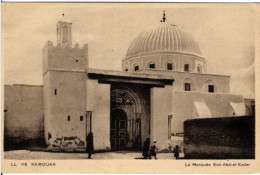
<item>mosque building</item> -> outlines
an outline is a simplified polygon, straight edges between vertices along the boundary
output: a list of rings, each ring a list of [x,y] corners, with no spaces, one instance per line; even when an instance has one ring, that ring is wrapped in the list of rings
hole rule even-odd
[[[122,71],[95,69],[88,67],[88,44],[80,48],[78,44],[73,47],[72,38],[72,22],[58,21],[57,26],[57,47],[48,41],[42,50],[43,70],[43,86],[23,85],[5,85],[5,139],[17,142],[28,139],[44,139],[49,149],[80,149],[86,147],[86,136],[91,131],[94,135],[94,144],[95,150],[140,150],[147,137],[156,140],[159,150],[168,149],[172,133],[183,133],[183,124],[186,119],[209,118],[246,115],[245,105],[243,96],[230,94],[230,76],[207,74],[207,60],[203,56],[197,43],[190,36],[175,25],[166,23],[165,13],[161,22],[153,27],[142,32],[132,41],[122,62]]]

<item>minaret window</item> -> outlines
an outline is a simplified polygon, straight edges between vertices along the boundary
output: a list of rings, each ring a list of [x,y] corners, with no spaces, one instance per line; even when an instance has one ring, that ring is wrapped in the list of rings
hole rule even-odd
[[[69,27],[65,26],[63,28],[63,40],[62,41],[63,43],[68,42],[68,35],[69,33],[68,28]]]
[[[139,66],[138,65],[134,67],[134,70],[137,71],[139,70]]]

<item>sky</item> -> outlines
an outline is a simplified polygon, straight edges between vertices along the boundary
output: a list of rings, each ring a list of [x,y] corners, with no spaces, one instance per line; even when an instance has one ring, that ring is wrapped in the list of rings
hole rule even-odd
[[[107,4],[80,3],[64,4],[59,3],[27,4],[20,3],[18,4],[6,4],[2,5],[2,67],[4,70],[4,84],[25,84],[42,85],[42,50],[47,40],[53,41],[56,46],[56,25],[58,21],[62,19],[62,13],[65,13],[65,19],[73,23],[72,28],[72,41],[74,46],[77,42],[81,47],[88,42],[89,50],[89,67],[102,69],[121,70],[121,62],[124,57],[131,42],[140,32],[156,25],[161,21],[163,9],[166,11],[166,22],[177,25],[182,30],[190,34],[198,44],[203,55],[207,61],[207,73],[212,74],[228,75],[231,76],[230,82],[231,94],[240,94],[247,98],[255,98],[255,82],[255,26],[256,14],[254,8],[248,4],[238,5],[204,4],[168,4],[164,3],[156,4],[113,3]]]

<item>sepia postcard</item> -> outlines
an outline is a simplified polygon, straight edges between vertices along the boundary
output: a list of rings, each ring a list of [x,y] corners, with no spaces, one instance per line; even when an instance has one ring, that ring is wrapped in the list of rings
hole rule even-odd
[[[141,3],[2,3],[1,39],[2,71],[1,97],[2,147],[1,153],[2,173],[133,173],[148,174],[161,173],[165,174],[182,173],[212,173],[216,174],[229,173],[244,174],[259,173],[259,131],[259,104],[256,100],[259,95],[259,33],[259,4],[255,3]]]

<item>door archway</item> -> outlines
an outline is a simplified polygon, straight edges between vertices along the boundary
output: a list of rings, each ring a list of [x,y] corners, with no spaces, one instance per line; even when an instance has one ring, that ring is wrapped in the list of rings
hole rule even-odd
[[[111,147],[114,151],[115,150],[125,149],[127,146],[127,115],[125,111],[121,109],[116,109],[111,112],[111,132],[110,131]]]

